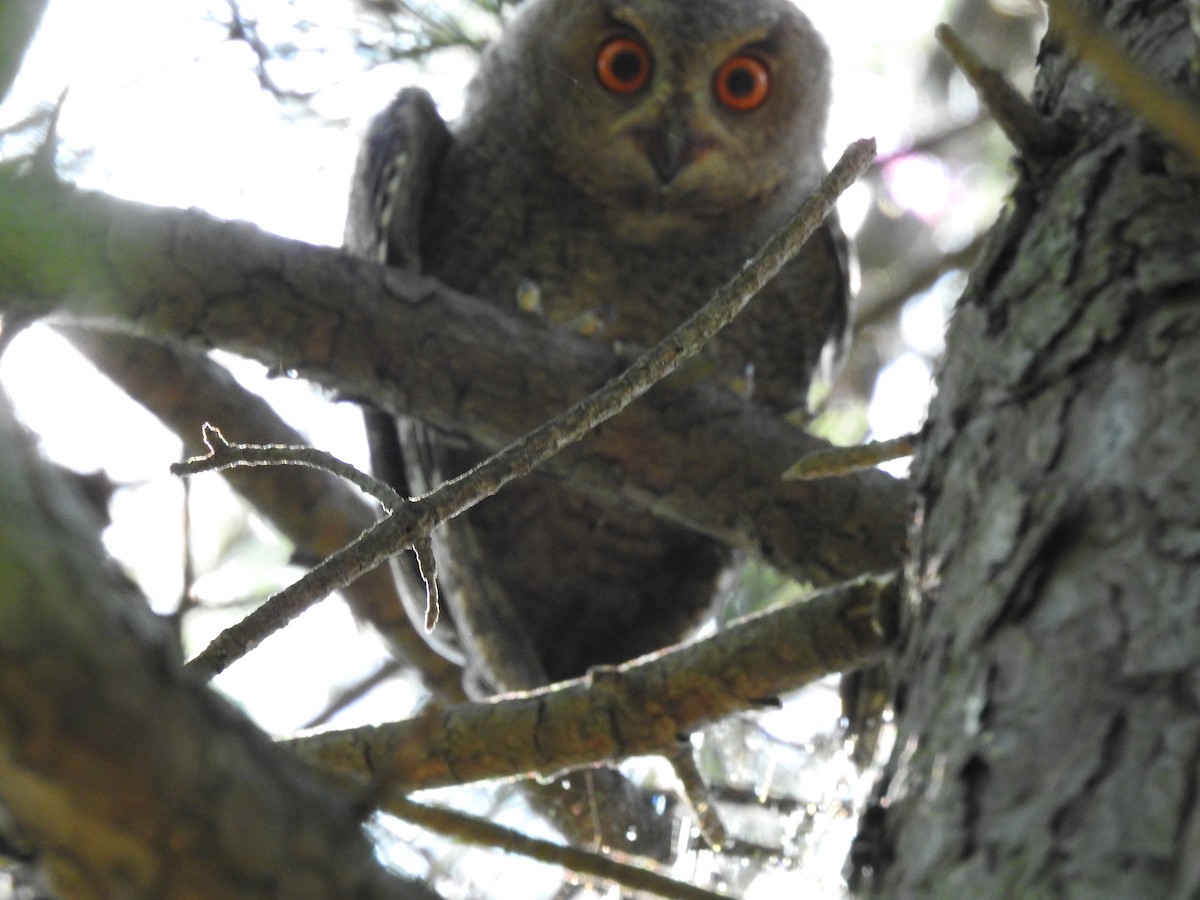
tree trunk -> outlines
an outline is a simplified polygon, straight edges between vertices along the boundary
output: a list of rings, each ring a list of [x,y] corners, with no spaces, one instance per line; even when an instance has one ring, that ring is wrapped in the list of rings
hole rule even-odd
[[[1072,59],[1053,33],[1043,48],[1035,104],[1046,119],[1069,126],[1072,141],[1053,159],[1023,159],[1015,196],[955,314],[935,402],[915,467],[916,516],[896,702],[900,733],[881,788],[883,801],[862,830],[858,860],[884,897],[1195,897],[1200,890],[1200,818],[1196,782],[1200,737],[1200,410],[1200,186],[1195,165],[1113,100],[1091,70]],[[1185,87],[1195,45],[1184,0],[1092,0],[1086,6],[1142,69],[1163,84]]]

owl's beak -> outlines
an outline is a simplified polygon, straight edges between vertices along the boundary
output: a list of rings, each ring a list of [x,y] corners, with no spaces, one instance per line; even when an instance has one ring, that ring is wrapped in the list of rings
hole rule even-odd
[[[671,184],[683,170],[711,148],[712,142],[697,134],[687,127],[674,122],[667,122],[659,125],[637,130],[635,139],[652,165],[662,185]]]

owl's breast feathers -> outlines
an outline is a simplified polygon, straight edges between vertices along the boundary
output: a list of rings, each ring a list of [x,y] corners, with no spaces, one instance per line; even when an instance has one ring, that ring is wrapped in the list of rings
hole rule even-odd
[[[608,198],[581,192],[566,178],[532,170],[517,153],[490,153],[491,139],[476,142],[470,131],[450,144],[427,201],[421,229],[420,252],[426,272],[460,290],[515,310],[522,284],[536,283],[545,315],[551,323],[574,323],[584,315],[605,323],[597,337],[648,347],[692,314],[760,248],[802,201],[806,191],[790,185],[771,201],[731,206],[723,217],[699,217],[664,191],[655,204],[629,204],[619,192]],[[716,341],[714,351],[725,374],[739,378],[748,364],[755,367],[758,400],[788,411],[803,403],[810,376],[830,338],[839,339],[846,320],[847,291],[841,234],[832,222],[823,227],[802,251]]]

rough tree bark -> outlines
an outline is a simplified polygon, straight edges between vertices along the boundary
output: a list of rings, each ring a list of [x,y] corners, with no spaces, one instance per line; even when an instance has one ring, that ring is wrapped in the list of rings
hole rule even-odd
[[[1021,160],[1016,194],[956,311],[935,403],[913,473],[918,502],[897,703],[900,732],[883,784],[885,802],[868,819],[859,851],[879,897],[1195,897],[1200,891],[1200,813],[1196,782],[1200,743],[1200,487],[1195,448],[1200,445],[1200,185],[1195,166],[1106,94],[1102,80],[1072,58],[1052,33],[1043,50],[1034,104],[1047,119],[1068,125],[1074,140],[1054,158]],[[1197,48],[1184,0],[1092,0],[1085,5],[1142,69],[1184,91]]]
[[[191,898],[437,898],[428,887],[392,876],[380,867],[360,823],[364,811],[353,797],[306,768],[209,689],[186,675],[171,635],[137,591],[107,559],[99,540],[100,518],[68,480],[39,461],[32,441],[16,422],[6,401],[0,399],[0,493],[4,503],[0,523],[0,815],[5,843],[29,841],[59,896],[73,898],[152,897]]]

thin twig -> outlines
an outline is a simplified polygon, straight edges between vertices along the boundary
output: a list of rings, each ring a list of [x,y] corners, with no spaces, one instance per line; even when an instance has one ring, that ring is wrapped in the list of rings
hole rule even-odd
[[[426,634],[432,634],[436,627],[440,618],[440,603],[436,562],[431,536],[425,535],[415,541],[412,548],[416,558],[419,574],[426,587],[427,600],[424,627]]]
[[[404,503],[404,498],[389,485],[364,473],[355,467],[322,450],[304,446],[231,444],[215,425],[205,422],[202,427],[203,439],[210,452],[207,456],[191,458],[181,463],[172,464],[170,470],[173,475],[181,476],[220,471],[239,466],[266,466],[295,465],[321,470],[348,481],[379,501],[386,511],[393,511]]]
[[[418,803],[399,795],[393,795],[384,800],[383,809],[403,819],[443,835],[473,844],[496,848],[616,883],[636,891],[646,891],[671,900],[724,900],[729,896],[675,880],[646,868],[623,863],[611,857],[534,838],[482,818],[446,808]]]
[[[783,480],[812,479],[841,476],[877,466],[882,463],[912,455],[916,439],[915,434],[907,434],[896,438],[847,447],[838,447],[807,454],[783,473]]]
[[[330,698],[326,706],[301,726],[299,730],[303,731],[317,728],[326,724],[337,714],[367,695],[377,687],[402,673],[408,666],[401,660],[391,656],[367,676],[336,691]]]
[[[997,70],[984,64],[974,52],[948,25],[942,24],[934,30],[938,40],[962,72],[1013,146],[1025,156],[1035,158],[1049,158],[1062,146],[1065,136],[1063,130],[1041,116],[1024,96]]]
[[[288,445],[302,444],[304,437],[282,421],[266,402],[237,384],[226,370],[200,353],[116,332],[87,330],[77,326],[59,325],[56,330],[63,334],[103,372],[148,409],[187,444],[194,440],[195,423],[206,416],[243,430],[251,429],[266,443]],[[364,503],[359,490],[326,472],[279,472],[280,478],[262,477],[249,467],[240,467],[221,473],[238,493],[294,544],[294,558],[311,566],[354,539],[379,516],[373,503]],[[377,571],[343,588],[343,597],[359,617],[371,622],[387,637],[397,653],[417,667],[426,687],[452,701],[463,700],[460,667],[445,660],[415,631],[397,601],[395,584],[390,572]]]
[[[940,151],[943,145],[951,142],[992,121],[987,109],[980,109],[970,119],[948,122],[930,132],[918,136],[909,143],[885,154],[879,155],[873,164],[873,168],[878,169],[905,157],[920,154],[941,155]]]
[[[281,628],[315,603],[366,573],[397,552],[396,545],[409,546],[430,526],[426,523],[399,522],[394,515],[377,522],[353,542],[330,556],[300,579],[277,593],[241,620],[223,631],[187,664],[187,668],[201,677],[212,678],[259,645],[263,639]],[[397,526],[406,526],[408,531],[397,531]]]
[[[255,72],[261,88],[273,95],[277,100],[307,103],[316,95],[315,91],[302,92],[281,87],[272,76],[269,70],[269,63],[277,57],[277,52],[267,45],[259,33],[257,21],[244,16],[239,4],[233,0],[226,0],[231,16],[230,21],[226,23],[229,39],[244,42],[256,58]]]
[[[245,617],[219,634],[209,645],[186,665],[190,670],[210,679],[258,645],[268,635],[281,628],[306,609],[334,591],[349,584],[394,553],[395,534],[389,525],[400,521],[390,514],[366,531],[355,541],[328,557],[297,581],[282,590]],[[299,465],[325,471],[350,481],[380,501],[386,509],[394,511],[405,502],[395,490],[324,451],[300,446],[230,444],[216,427],[206,422],[203,427],[203,439],[210,452],[206,457],[195,457],[169,467],[174,475],[190,475],[242,466]],[[415,520],[406,520],[410,542],[420,537]]]
[[[951,271],[969,269],[978,256],[986,236],[986,232],[977,235],[961,248],[941,255],[915,271],[900,274],[903,280],[886,291],[862,292],[856,299],[856,309],[853,325],[856,336],[864,329],[877,325],[896,315],[910,299],[933,286],[942,276]]]
[[[702,837],[712,850],[719,851],[729,842],[729,835],[713,802],[710,790],[696,761],[693,747],[690,741],[683,741],[667,758],[681,785],[683,796],[696,820],[696,824]]]

